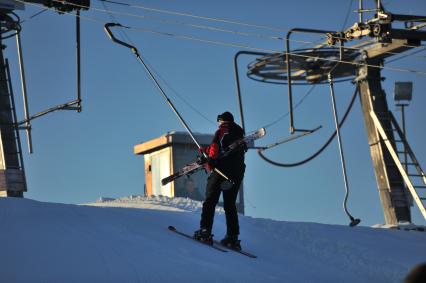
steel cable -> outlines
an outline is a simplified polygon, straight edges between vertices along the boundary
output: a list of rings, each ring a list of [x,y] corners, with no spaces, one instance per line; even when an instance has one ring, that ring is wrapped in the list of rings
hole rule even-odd
[[[183,35],[176,34],[167,32],[162,32],[150,29],[144,28],[138,28],[132,27],[122,26],[120,27],[142,32],[149,33],[166,36],[195,41],[217,45],[232,47],[245,48],[251,50],[261,51],[265,52],[286,54],[287,53],[274,50],[267,49],[248,46],[248,45],[224,42],[204,39]],[[295,57],[299,57],[318,60],[325,61],[333,62],[337,63],[337,62],[359,66],[364,66],[386,70],[414,73],[419,75],[426,76],[426,72],[417,70],[397,68],[393,67],[384,67],[384,66],[353,62],[334,59],[321,58],[317,56],[311,56],[293,53],[289,52],[288,54]],[[79,17],[90,21],[99,23],[104,24],[102,21],[89,17],[80,15]],[[38,4],[28,3],[21,0],[15,0],[18,2],[25,3],[30,5],[39,6]],[[77,15],[70,13],[64,12],[64,14],[70,15],[76,17]],[[49,8],[50,10],[54,10],[53,8]]]
[[[107,2],[120,5],[142,9],[144,10],[156,12],[168,14],[193,18],[211,21],[219,22],[244,26],[256,28],[282,32],[283,30],[279,28],[263,25],[254,24],[237,21],[210,17],[195,15],[189,13],[185,13],[174,11],[164,9],[152,8],[140,5],[137,5],[120,2],[107,0],[97,0],[100,1]]]
[[[211,124],[216,125],[216,123],[211,120],[202,113],[194,106],[190,103],[173,88],[150,63],[145,57],[145,62],[155,75],[161,80],[163,84],[173,92],[179,99],[196,113]],[[125,30],[119,28],[119,32],[133,45],[135,45],[128,34],[127,34]],[[112,13],[109,13],[110,17],[111,20],[117,22],[116,18],[115,17]],[[102,3],[104,7],[108,12],[109,8],[106,5],[106,3],[102,2]]]
[[[258,153],[261,158],[267,162],[273,165],[280,167],[294,167],[302,165],[312,160],[322,153],[329,145],[337,134],[337,131],[334,131],[334,132],[322,147],[316,152],[309,157],[301,161],[292,163],[280,163],[272,160],[268,158],[264,155],[262,150],[258,150]],[[339,128],[341,128],[345,121],[348,115],[351,110],[354,103],[359,90],[359,86],[357,84],[357,86],[349,104],[349,105],[342,119],[339,123]]]
[[[149,17],[141,15],[123,12],[114,11],[106,9],[100,9],[78,4],[75,4],[64,0],[60,1],[59,0],[55,0],[56,2],[65,3],[78,7],[90,9],[98,12],[107,13],[111,16],[111,13],[115,14],[122,15],[139,18],[140,19],[145,19],[158,21],[162,23],[175,24],[187,26],[194,28],[230,33],[242,36],[250,36],[267,39],[271,39],[283,41],[286,40],[282,37],[274,36],[268,36],[260,34],[243,32],[232,30],[203,25],[195,24],[172,20],[168,20],[157,18]],[[109,3],[118,4],[130,7],[134,7],[134,5],[116,2],[116,1],[99,0],[105,8],[105,3]],[[170,35],[170,33],[162,32],[155,31],[144,28],[139,28],[140,31],[155,33],[165,35]],[[309,41],[293,40],[288,41],[306,44],[315,44],[317,43]],[[354,47],[346,46],[345,49],[355,50],[359,51],[364,49]],[[411,48],[415,48],[420,46],[409,45],[407,44],[400,44],[403,46]],[[178,37],[189,40],[194,39],[193,37],[183,36],[181,35]],[[388,51],[384,52],[384,54],[398,55],[399,53]],[[207,43],[211,43],[211,41],[204,40],[203,42]],[[330,36],[333,38],[339,39],[341,38],[334,36]],[[248,48],[251,50],[262,50],[260,49]],[[417,56],[422,59],[426,58],[422,56]],[[193,16],[203,18],[203,16]],[[326,35],[323,40],[327,40]],[[242,47],[241,45],[233,47]],[[257,26],[255,25],[251,25],[247,24],[250,26]],[[178,15],[182,14],[176,12]],[[20,0],[16,1],[21,2]]]

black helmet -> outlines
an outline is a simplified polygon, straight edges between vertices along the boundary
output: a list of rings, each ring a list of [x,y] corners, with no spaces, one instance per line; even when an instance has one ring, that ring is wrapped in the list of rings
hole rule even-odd
[[[232,114],[229,112],[227,111],[223,113],[218,115],[217,117],[217,121],[221,121],[219,120],[230,122],[234,122],[234,118]]]

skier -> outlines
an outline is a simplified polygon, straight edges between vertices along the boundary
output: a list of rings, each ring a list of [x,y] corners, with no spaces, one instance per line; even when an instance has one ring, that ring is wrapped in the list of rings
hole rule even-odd
[[[212,143],[208,146],[201,149],[207,154],[207,166],[209,171],[216,168],[232,180],[232,184],[214,170],[208,178],[201,216],[200,229],[194,232],[194,238],[197,240],[212,243],[213,239],[211,233],[213,224],[215,209],[222,191],[223,191],[224,210],[225,210],[227,230],[226,236],[221,241],[222,245],[230,247],[234,249],[241,250],[240,240],[238,239],[239,231],[239,225],[236,205],[236,201],[239,189],[243,179],[245,170],[244,155],[248,147],[244,147],[223,158],[217,159],[227,148],[231,143],[244,137],[244,132],[242,128],[234,122],[233,115],[229,112],[225,112],[217,116],[217,120],[219,127],[214,136]]]

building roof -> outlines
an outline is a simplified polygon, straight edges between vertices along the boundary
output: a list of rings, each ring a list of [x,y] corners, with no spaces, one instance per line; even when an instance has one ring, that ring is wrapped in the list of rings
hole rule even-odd
[[[145,142],[138,144],[134,146],[134,154],[139,155],[148,154],[174,144],[193,144],[195,145],[189,134],[187,132],[179,131],[171,131],[161,136]],[[195,138],[200,145],[206,145],[210,144],[214,136],[210,134],[193,133]]]

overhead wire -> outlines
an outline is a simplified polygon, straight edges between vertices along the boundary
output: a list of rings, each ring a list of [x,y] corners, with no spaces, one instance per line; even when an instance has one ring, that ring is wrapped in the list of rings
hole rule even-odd
[[[148,10],[163,13],[176,15],[181,16],[188,16],[205,20],[224,22],[234,24],[267,29],[270,29],[278,31],[283,32],[283,30],[261,25],[248,24],[235,21],[226,20],[200,16],[195,15],[186,13],[180,13],[175,11],[144,7],[146,6],[135,5],[121,2],[105,0],[97,0],[101,2],[106,2],[129,7],[137,8],[141,8],[145,10]],[[232,33],[240,35],[250,36],[254,36],[262,38],[281,40],[282,41],[287,40],[283,37],[277,36],[267,36],[259,34],[251,33],[247,33],[231,30],[221,29],[214,27],[202,25],[195,25],[176,21],[176,23],[194,27],[226,32]],[[343,26],[345,26],[349,17],[350,12],[353,0],[351,0],[351,3],[347,12]],[[291,41],[303,43],[312,44],[315,42],[306,42],[295,40]],[[419,46],[405,44],[402,46],[410,47],[414,48]],[[395,55],[399,53],[389,52],[384,52],[386,53]],[[148,19],[149,17],[141,16]],[[131,16],[139,16],[133,14]],[[349,49],[351,47],[344,47]],[[163,20],[161,19],[155,19],[158,20]],[[162,21],[167,21],[166,19]],[[351,49],[356,49],[355,47]],[[327,37],[324,38],[327,39]]]
[[[251,50],[268,52],[273,53],[280,53],[284,55],[286,54],[286,52],[256,47],[252,47],[248,45],[225,42],[203,39],[195,37],[166,32],[157,31],[152,29],[121,26],[121,27],[133,30],[139,32],[149,33],[166,36],[195,41],[224,46],[232,47],[245,48]],[[414,73],[419,75],[426,76],[426,72],[417,70],[392,67],[387,67],[383,66],[364,63],[347,61],[329,58],[322,58],[318,56],[312,56],[300,54],[289,52],[288,54],[292,56],[313,59],[317,60],[333,62],[337,63],[338,62],[353,65],[360,66],[364,66],[386,70],[404,72]],[[85,16],[80,16],[81,18],[95,22],[99,22],[105,24],[102,21]],[[65,13],[67,14],[76,17],[77,15],[70,13]],[[32,5],[39,6],[38,4],[26,3]],[[20,0],[15,0],[18,2],[27,3]]]
[[[270,49],[254,47],[251,46],[238,43],[232,43],[214,40],[204,39],[196,37],[184,35],[177,34],[168,32],[164,32],[151,29],[147,28],[129,27],[125,27],[133,30],[137,32],[141,32],[155,34],[182,39],[200,42],[206,43],[214,45],[218,45],[232,47],[245,48],[250,50],[267,52],[274,53],[279,53],[280,51]]]
[[[215,125],[217,124],[207,117],[200,111],[190,103],[171,86],[161,75],[152,65],[149,61],[145,58],[146,63],[153,72],[162,82],[165,85],[185,104],[196,113],[211,124]],[[120,30],[122,35],[133,45],[135,45],[128,34],[122,29],[118,29]],[[117,21],[115,17],[112,13],[109,13],[111,20],[117,22]],[[106,10],[108,10],[106,3],[102,2],[103,5]]]
[[[250,27],[274,31],[278,31],[282,32],[284,29],[263,25],[253,24],[244,22],[219,18],[195,15],[190,13],[186,13],[169,10],[165,9],[153,8],[140,5],[131,4],[122,2],[107,0],[97,0],[115,4],[120,5],[142,9],[144,10],[167,14],[188,17],[193,18],[224,23]]]
[[[121,26],[121,27],[137,31],[172,37],[189,40],[207,43],[218,45],[245,48],[252,50],[259,51],[264,51],[268,52],[286,54],[286,52],[281,52],[279,51],[262,48],[251,47],[246,45],[225,42],[203,39],[191,36],[181,35],[175,33],[158,31],[152,29],[146,28],[142,28],[126,26]],[[297,54],[289,52],[288,54],[292,56],[299,57],[315,59],[315,60],[328,61],[338,63],[342,63],[359,66],[364,66],[383,69],[384,70],[390,70],[395,71],[416,73],[417,74],[426,76],[426,72],[417,70],[397,68],[393,67],[385,67],[380,65],[376,65],[364,63],[358,63],[354,62],[335,59],[326,58],[322,58],[318,56],[312,56],[300,54]]]
[[[28,17],[28,18],[21,21],[20,20],[20,24],[25,23],[23,22],[27,22],[40,15],[48,10],[48,8],[44,8],[39,11]]]
[[[211,124],[216,126],[218,124],[214,122],[214,121],[210,119],[200,111],[194,106],[190,103],[183,97],[169,84],[167,82],[157,71],[153,70],[154,72],[167,87],[169,89],[189,107],[195,112],[199,115],[205,120]]]
[[[94,11],[99,12],[111,14],[123,15],[132,17],[136,17],[140,19],[145,19],[159,21],[163,23],[171,24],[175,24],[187,26],[194,28],[210,30],[229,33],[242,36],[255,37],[267,39],[272,39],[284,41],[287,40],[282,37],[274,36],[268,36],[260,34],[241,32],[233,30],[219,28],[210,26],[187,23],[179,21],[161,19],[123,12],[113,11],[109,9],[103,9],[95,8],[79,4],[75,4],[71,2],[64,0],[53,0],[55,1],[72,5],[83,8],[89,8]],[[134,28],[144,32],[156,33],[162,35],[170,35],[169,33],[163,32],[155,31],[151,29],[143,28]],[[293,39],[288,41],[306,44],[316,44],[315,42],[309,41],[295,40]],[[105,3],[112,3],[116,4],[120,2],[103,0],[99,0],[105,8]],[[361,51],[364,49],[354,47],[346,46],[345,49]],[[180,38],[190,40],[194,40],[193,37],[179,35]],[[400,44],[403,46],[413,48],[419,47],[419,46],[404,44]],[[388,51],[384,52],[384,54],[398,55],[399,53]],[[207,43],[212,43],[212,41],[204,40],[195,40],[200,41]],[[119,3],[126,6],[133,7],[133,5],[128,5],[123,3]],[[340,39],[339,37],[330,35],[333,38]],[[241,47],[245,48],[243,45],[233,46],[236,47]],[[255,49],[249,47],[249,49],[254,50],[262,50],[260,49]],[[419,58],[426,59],[420,55]],[[328,38],[324,36],[324,41]],[[206,18],[209,19],[215,19],[213,18]],[[265,50],[269,52],[271,50]]]
[[[297,109],[313,91],[317,85],[313,84],[309,89],[304,95],[295,105],[293,108],[293,109]],[[266,129],[269,128],[276,124],[289,115],[289,112],[286,112],[276,119],[262,127]]]
[[[287,40],[282,37],[276,36],[269,36],[260,34],[243,32],[232,30],[197,24],[188,23],[180,21],[172,20],[168,20],[157,18],[149,17],[142,15],[135,14],[116,11],[108,11],[91,7],[91,9],[95,11],[102,12],[113,13],[132,17],[136,17],[142,20],[142,19],[153,20],[169,24],[174,24],[186,26],[199,29],[229,33],[242,36],[255,37],[266,39],[271,39],[283,41]],[[114,1],[102,0],[97,0],[103,3],[111,3],[123,5],[129,7],[137,7],[136,6],[128,4],[118,2]],[[296,40],[289,40],[289,41],[307,44],[315,44],[315,42]],[[65,1],[60,1],[74,5],[78,7],[88,8],[90,7]],[[404,46],[412,48],[419,47],[414,45],[402,44]],[[349,47],[344,47],[347,49],[358,50],[362,50],[361,48]],[[387,51],[385,54],[397,55],[398,53]],[[350,10],[349,8],[345,21],[345,26],[349,15]],[[335,36],[329,35],[333,38],[339,39],[341,38]],[[324,41],[328,37],[324,36]],[[167,10],[171,13],[173,11]],[[213,18],[206,18],[209,19],[215,19]],[[179,15],[182,13],[176,13]],[[205,18],[204,16],[200,18]]]
[[[125,27],[137,31],[142,32],[146,32],[161,35],[183,39],[191,40],[196,41],[218,45],[245,48],[252,50],[259,51],[263,51],[277,53],[281,53],[282,55],[286,55],[286,52],[272,50],[261,48],[256,48],[245,45],[217,41],[201,39],[199,38],[171,33],[167,32],[161,32],[150,29],[145,28]],[[426,71],[421,71],[413,69],[407,69],[392,67],[386,67],[384,66],[365,63],[358,62],[354,62],[342,60],[329,58],[322,58],[318,56],[312,56],[300,54],[289,52],[288,55],[305,58],[323,61],[333,62],[338,63],[343,63],[351,65],[359,66],[363,66],[393,71],[414,73],[419,75],[426,76]]]
[[[320,149],[310,156],[309,157],[297,162],[289,163],[282,163],[274,161],[266,157],[261,150],[258,150],[258,155],[264,160],[269,163],[279,167],[294,167],[302,165],[312,160],[321,154],[330,144],[336,135],[337,134],[337,130],[334,131],[334,132]],[[340,128],[342,127],[351,110],[356,98],[359,91],[359,86],[357,83],[357,86],[349,104],[338,126]]]
[[[102,2],[103,7],[104,5],[105,10],[108,14],[109,17],[111,21],[116,22],[118,22],[115,17],[108,9],[108,8],[104,2]],[[129,42],[133,44],[131,39],[130,38],[124,30],[120,29],[119,32],[123,37],[124,38],[129,41]]]
[[[418,50],[417,50],[409,54],[405,54],[397,58],[395,58],[391,60],[387,61],[387,63],[391,63],[404,58],[412,56],[415,54],[422,52],[426,50],[426,47],[423,48]],[[425,59],[426,59],[426,55],[422,55],[424,56],[417,56],[415,57],[419,57]]]
[[[59,0],[52,0],[57,2],[66,3],[77,7],[84,8],[89,8],[94,11],[131,17],[137,18],[140,20],[151,20],[159,22],[164,24],[173,24],[177,25],[190,27],[198,29],[204,29],[206,30],[222,32],[234,34],[242,36],[256,37],[259,38],[275,40],[283,41],[285,38],[278,36],[266,35],[255,33],[244,32],[222,28],[212,26],[197,24],[190,23],[176,20],[165,19],[125,12],[117,11],[109,9],[101,9],[84,5],[79,4],[75,4],[71,2]],[[100,1],[105,8],[105,3],[111,3],[111,1]]]
[[[145,32],[162,35],[173,36],[178,37],[182,39],[192,40],[219,45],[231,47],[246,48],[250,50],[254,50],[268,52],[277,53],[281,51],[276,50],[254,47],[248,45],[228,43],[224,42],[209,40],[202,39],[188,36],[182,36],[171,33],[142,28],[134,28],[123,26],[120,27],[136,30],[140,32]],[[73,13],[67,12],[60,12],[66,15],[74,17],[80,17],[81,19],[90,21],[95,23],[99,23],[104,27],[105,21],[95,18],[87,16],[81,15],[79,16]],[[15,0],[15,1],[29,5],[40,7],[42,5],[35,3],[25,2],[22,0]],[[55,12],[55,9],[50,7],[49,10]],[[61,2],[66,2],[65,0]]]

